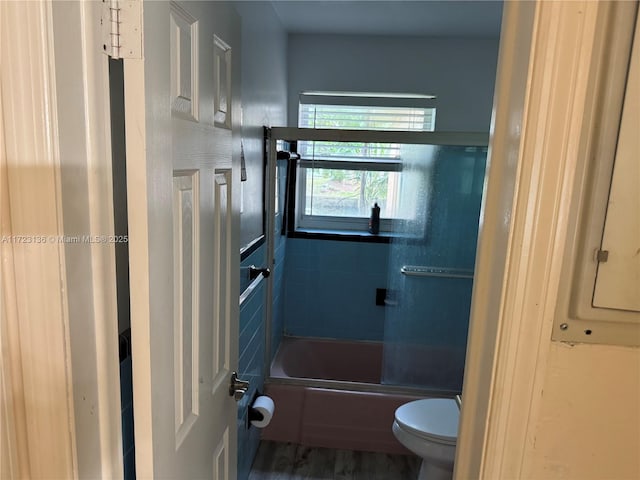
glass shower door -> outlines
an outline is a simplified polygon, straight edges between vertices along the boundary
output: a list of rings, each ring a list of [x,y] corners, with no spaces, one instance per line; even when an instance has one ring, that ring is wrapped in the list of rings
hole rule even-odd
[[[418,213],[414,217],[399,222],[399,233],[392,241],[390,248],[387,305],[385,316],[383,365],[382,382],[386,384],[413,386],[446,392],[461,392],[462,385],[478,228],[479,213],[482,195],[487,151],[486,147],[407,145],[402,152],[403,168],[401,208]]]

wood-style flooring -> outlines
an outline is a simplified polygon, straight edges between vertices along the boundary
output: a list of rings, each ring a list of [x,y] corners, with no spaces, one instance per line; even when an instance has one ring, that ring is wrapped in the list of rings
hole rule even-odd
[[[266,441],[262,441],[260,445],[248,480],[300,480],[305,479],[312,480],[416,480],[420,466],[420,458],[412,456],[330,449],[326,448],[313,448],[290,443],[281,443]]]

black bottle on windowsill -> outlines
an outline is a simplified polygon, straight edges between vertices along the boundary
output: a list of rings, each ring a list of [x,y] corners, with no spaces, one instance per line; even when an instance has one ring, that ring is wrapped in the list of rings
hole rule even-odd
[[[377,203],[374,203],[374,207],[371,210],[371,216],[369,222],[369,232],[373,234],[378,234],[380,229],[380,208]]]

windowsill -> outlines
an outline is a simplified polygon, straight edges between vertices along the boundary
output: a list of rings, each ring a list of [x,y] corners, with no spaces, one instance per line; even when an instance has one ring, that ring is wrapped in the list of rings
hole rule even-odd
[[[390,243],[392,239],[396,238],[413,239],[419,239],[419,237],[415,236],[391,232],[381,232],[378,234],[373,234],[365,231],[347,230],[317,229],[298,229],[288,233],[288,237],[293,238],[319,239],[371,243]]]

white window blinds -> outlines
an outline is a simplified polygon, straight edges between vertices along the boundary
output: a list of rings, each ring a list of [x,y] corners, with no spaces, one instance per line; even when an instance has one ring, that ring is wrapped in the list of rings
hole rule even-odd
[[[301,103],[299,111],[299,126],[303,128],[322,128],[368,130],[420,131],[433,131],[435,122],[435,108],[396,107],[382,106],[336,105]]]
[[[409,94],[405,95],[327,92],[323,94],[309,92],[300,94],[298,126],[303,128],[330,129],[411,131],[434,131],[436,108],[426,105],[434,100],[434,96]],[[330,162],[369,163],[369,169],[391,170],[390,165],[377,167],[372,164],[397,163],[399,158],[399,147],[394,144],[343,142],[305,142],[299,143],[299,150],[304,164],[311,160],[316,168],[334,168]]]

